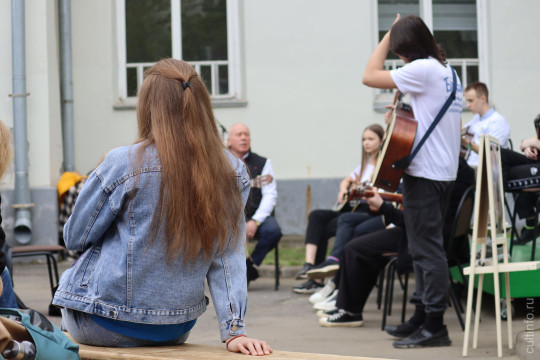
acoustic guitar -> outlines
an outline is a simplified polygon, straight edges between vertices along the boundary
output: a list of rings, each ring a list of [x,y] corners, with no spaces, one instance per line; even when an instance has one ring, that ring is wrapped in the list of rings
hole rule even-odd
[[[266,185],[270,184],[273,180],[273,178],[271,175],[267,174],[268,175],[260,175],[252,179],[250,179],[250,182],[251,188],[261,188]]]
[[[375,194],[371,187],[365,186],[359,186],[353,189],[352,189],[348,196],[349,202],[357,199],[373,197]],[[385,192],[378,192],[379,196],[384,200],[398,203],[402,203],[402,194],[393,193]]]
[[[472,148],[461,145],[460,148],[460,157],[465,158],[463,159],[467,160],[470,154]],[[462,138],[466,139],[468,143],[471,143],[474,136],[470,133],[468,131],[469,127],[463,128],[461,134]]]
[[[348,193],[344,195],[344,196],[341,203],[340,202],[336,202],[334,206],[332,208],[333,211],[340,212],[348,212],[352,210],[353,208],[349,202]]]
[[[359,203],[356,201],[363,198],[368,198],[374,196],[374,192],[370,186],[364,185],[359,185],[354,187],[345,195],[342,203],[336,203],[332,209],[332,210],[341,212],[354,211]],[[402,203],[402,194],[391,193],[383,192],[379,192],[379,194],[383,200],[399,203]]]
[[[390,192],[395,192],[405,169],[395,163],[410,155],[416,134],[418,122],[414,119],[414,114],[412,108],[408,105],[402,102],[402,95],[398,90],[394,99],[394,108],[387,126],[384,138],[372,178],[371,185],[381,188]]]

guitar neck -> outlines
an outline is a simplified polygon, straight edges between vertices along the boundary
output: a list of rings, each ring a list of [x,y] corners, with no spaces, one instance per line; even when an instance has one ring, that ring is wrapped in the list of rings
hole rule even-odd
[[[389,193],[379,193],[379,194],[383,200],[400,203],[402,203],[403,198],[401,194]]]
[[[367,198],[372,197],[375,195],[374,191],[370,190],[353,190],[349,195],[349,200],[353,200],[363,198]],[[390,193],[382,192],[378,192],[379,196],[384,200],[393,202],[402,203],[402,194]]]

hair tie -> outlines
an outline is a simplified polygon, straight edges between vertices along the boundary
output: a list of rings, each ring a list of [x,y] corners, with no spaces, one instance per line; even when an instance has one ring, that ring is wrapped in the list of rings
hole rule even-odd
[[[190,82],[183,81],[182,83],[183,89],[185,92],[186,88],[190,87],[191,83],[190,85]]]
[[[226,341],[226,348],[228,351],[228,346],[230,342],[237,338],[242,337],[248,337],[245,335],[237,335],[231,338]]]

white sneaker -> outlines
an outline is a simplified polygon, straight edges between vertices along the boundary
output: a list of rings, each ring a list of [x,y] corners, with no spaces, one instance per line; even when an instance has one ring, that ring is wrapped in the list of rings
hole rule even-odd
[[[316,304],[325,300],[332,294],[335,289],[336,285],[335,284],[332,280],[329,280],[325,286],[313,294],[309,297],[309,301],[313,304]]]
[[[319,310],[326,310],[324,311],[332,310],[336,308],[336,304],[338,292],[338,290],[334,290],[334,291],[331,296],[330,296],[325,300],[314,305],[312,309]]]

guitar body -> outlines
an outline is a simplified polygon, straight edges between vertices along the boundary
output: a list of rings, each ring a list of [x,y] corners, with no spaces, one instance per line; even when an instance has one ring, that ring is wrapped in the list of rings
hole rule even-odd
[[[336,202],[336,203],[332,208],[333,211],[344,213],[346,212],[350,212],[353,208],[349,202],[348,195],[349,194],[345,194],[344,198],[342,203]]]
[[[464,147],[462,144],[460,147],[460,157],[465,158],[463,159],[467,160],[470,154],[471,150],[470,148]],[[464,129],[463,128],[461,136],[465,139],[470,143],[474,137],[473,135],[468,132],[468,127]]]
[[[409,155],[411,152],[417,129],[417,122],[414,118],[414,115],[411,107],[396,100],[392,119],[388,124],[379,156],[371,181],[372,185],[386,190],[392,192],[397,190],[399,183],[405,169],[399,169],[392,166],[395,162]]]

